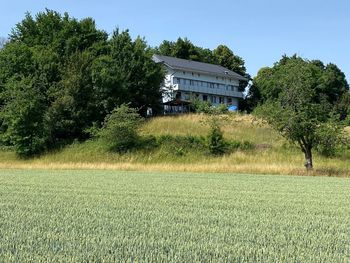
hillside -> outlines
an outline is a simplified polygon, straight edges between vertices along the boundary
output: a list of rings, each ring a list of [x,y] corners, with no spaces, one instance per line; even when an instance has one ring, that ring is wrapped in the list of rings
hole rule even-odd
[[[205,115],[184,115],[182,116],[173,116],[159,117],[148,120],[142,128],[142,134],[146,137],[152,135],[162,141],[161,146],[155,147],[152,141],[142,149],[122,154],[115,153],[108,150],[107,146],[99,140],[92,140],[82,143],[76,142],[59,151],[48,153],[42,156],[27,160],[19,160],[12,150],[3,150],[0,154],[0,168],[87,168],[159,171],[223,172],[291,174],[303,175],[307,173],[303,168],[304,158],[300,150],[286,141],[270,128],[247,115],[232,115],[225,120],[222,128],[226,139],[240,143],[248,142],[252,147],[245,149],[239,148],[231,153],[218,157],[212,156],[196,145],[196,140],[204,140],[209,128],[205,123]],[[340,176],[350,176],[350,150],[343,149],[334,157],[328,158],[315,154],[314,158],[315,170],[311,173],[315,175]]]

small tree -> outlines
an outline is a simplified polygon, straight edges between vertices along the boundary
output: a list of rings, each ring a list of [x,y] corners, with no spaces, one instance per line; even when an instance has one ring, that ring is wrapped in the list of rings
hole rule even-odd
[[[341,123],[333,112],[333,106],[330,102],[327,94],[319,92],[320,87],[319,80],[322,73],[319,67],[313,63],[299,58],[296,58],[288,60],[277,67],[275,66],[268,76],[258,76],[265,81],[270,81],[270,89],[276,92],[276,97],[272,96],[262,105],[257,108],[256,113],[264,119],[285,138],[298,145],[304,154],[305,158],[305,167],[309,170],[313,168],[312,149],[317,148],[327,155],[334,153],[334,149],[342,135],[342,128]]]
[[[106,117],[104,125],[100,133],[101,138],[105,140],[109,144],[110,148],[119,152],[125,152],[131,149],[137,145],[139,141],[138,131],[143,119],[138,113],[137,109],[133,108],[129,108],[127,104],[123,104],[119,107],[118,107],[111,112],[111,114]]]
[[[220,155],[225,153],[225,150],[226,146],[225,141],[223,137],[223,133],[219,125],[218,120],[214,119],[212,119],[210,125],[210,130],[208,136],[208,147],[211,154],[216,155]]]

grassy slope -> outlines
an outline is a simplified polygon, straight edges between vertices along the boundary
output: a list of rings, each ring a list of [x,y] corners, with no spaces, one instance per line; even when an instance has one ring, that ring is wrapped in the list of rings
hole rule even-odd
[[[350,205],[350,180],[341,178],[299,177],[289,176],[179,173],[175,174],[149,173],[90,170],[83,171],[23,170],[0,170],[0,262],[165,262],[350,262]]]
[[[178,155],[179,149],[175,147],[167,149],[159,149],[151,151],[139,151],[121,155],[108,152],[106,146],[98,141],[91,141],[81,144],[77,143],[67,147],[61,151],[49,154],[33,160],[17,160],[13,152],[4,151],[0,152],[0,167],[7,168],[50,168],[94,168],[160,171],[185,171],[265,173],[284,174],[306,174],[303,167],[304,159],[300,150],[291,146],[281,137],[268,127],[257,123],[249,116],[235,115],[228,120],[223,128],[226,138],[239,141],[249,141],[257,145],[257,149],[249,151],[238,151],[222,157],[212,157],[197,151],[186,151]],[[169,134],[185,136],[189,135],[206,136],[209,128],[201,122],[204,117],[200,115],[185,115],[174,117],[163,117],[151,119],[143,127],[143,134],[151,134],[156,136]],[[325,158],[315,154],[314,158],[315,170],[312,174],[350,176],[350,150],[334,158]]]

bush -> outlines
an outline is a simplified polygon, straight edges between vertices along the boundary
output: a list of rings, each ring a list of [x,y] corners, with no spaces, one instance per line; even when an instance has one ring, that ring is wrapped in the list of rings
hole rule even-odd
[[[212,109],[212,106],[210,102],[208,101],[202,101],[196,98],[192,102],[192,107],[195,113],[211,113]]]
[[[143,120],[135,108],[129,108],[127,104],[122,104],[121,106],[113,110],[110,115],[106,117],[104,125],[100,133],[100,137],[104,140],[109,144],[111,149],[120,152],[125,152],[137,146],[140,140],[140,138],[138,134],[138,130]]]
[[[227,147],[229,152],[232,152],[236,150],[244,150],[242,151],[250,150],[254,149],[254,145],[251,142],[247,141],[239,142],[241,141],[230,141],[228,142],[227,143]]]
[[[216,155],[220,155],[225,153],[227,146],[226,148],[226,143],[223,137],[223,134],[221,130],[217,121],[213,120],[210,125],[210,130],[208,136],[208,147],[211,154]]]
[[[202,101],[197,98],[193,100],[192,101],[192,108],[195,113],[217,114],[224,114],[228,113],[228,108],[226,104],[220,104],[216,106],[214,106],[208,101]]]
[[[348,139],[346,135],[343,131],[344,127],[333,121],[328,121],[330,122],[324,123],[318,127],[317,133],[318,143],[316,147],[317,151],[322,155],[328,157],[334,156],[336,153],[337,147],[338,147],[347,141]]]

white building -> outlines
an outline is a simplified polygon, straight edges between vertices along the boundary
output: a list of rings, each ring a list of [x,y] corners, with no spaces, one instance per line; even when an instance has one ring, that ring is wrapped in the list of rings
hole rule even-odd
[[[154,55],[153,60],[158,63],[162,63],[165,67],[166,73],[162,89],[163,93],[163,103],[178,102],[176,105],[181,105],[180,103],[187,103],[194,98],[198,98],[199,100],[208,101],[213,105],[217,105],[222,104],[238,106],[238,100],[243,97],[243,92],[238,91],[239,81],[246,81],[247,79],[240,75],[228,69],[218,65],[211,64],[193,61],[171,57],[158,55]]]

